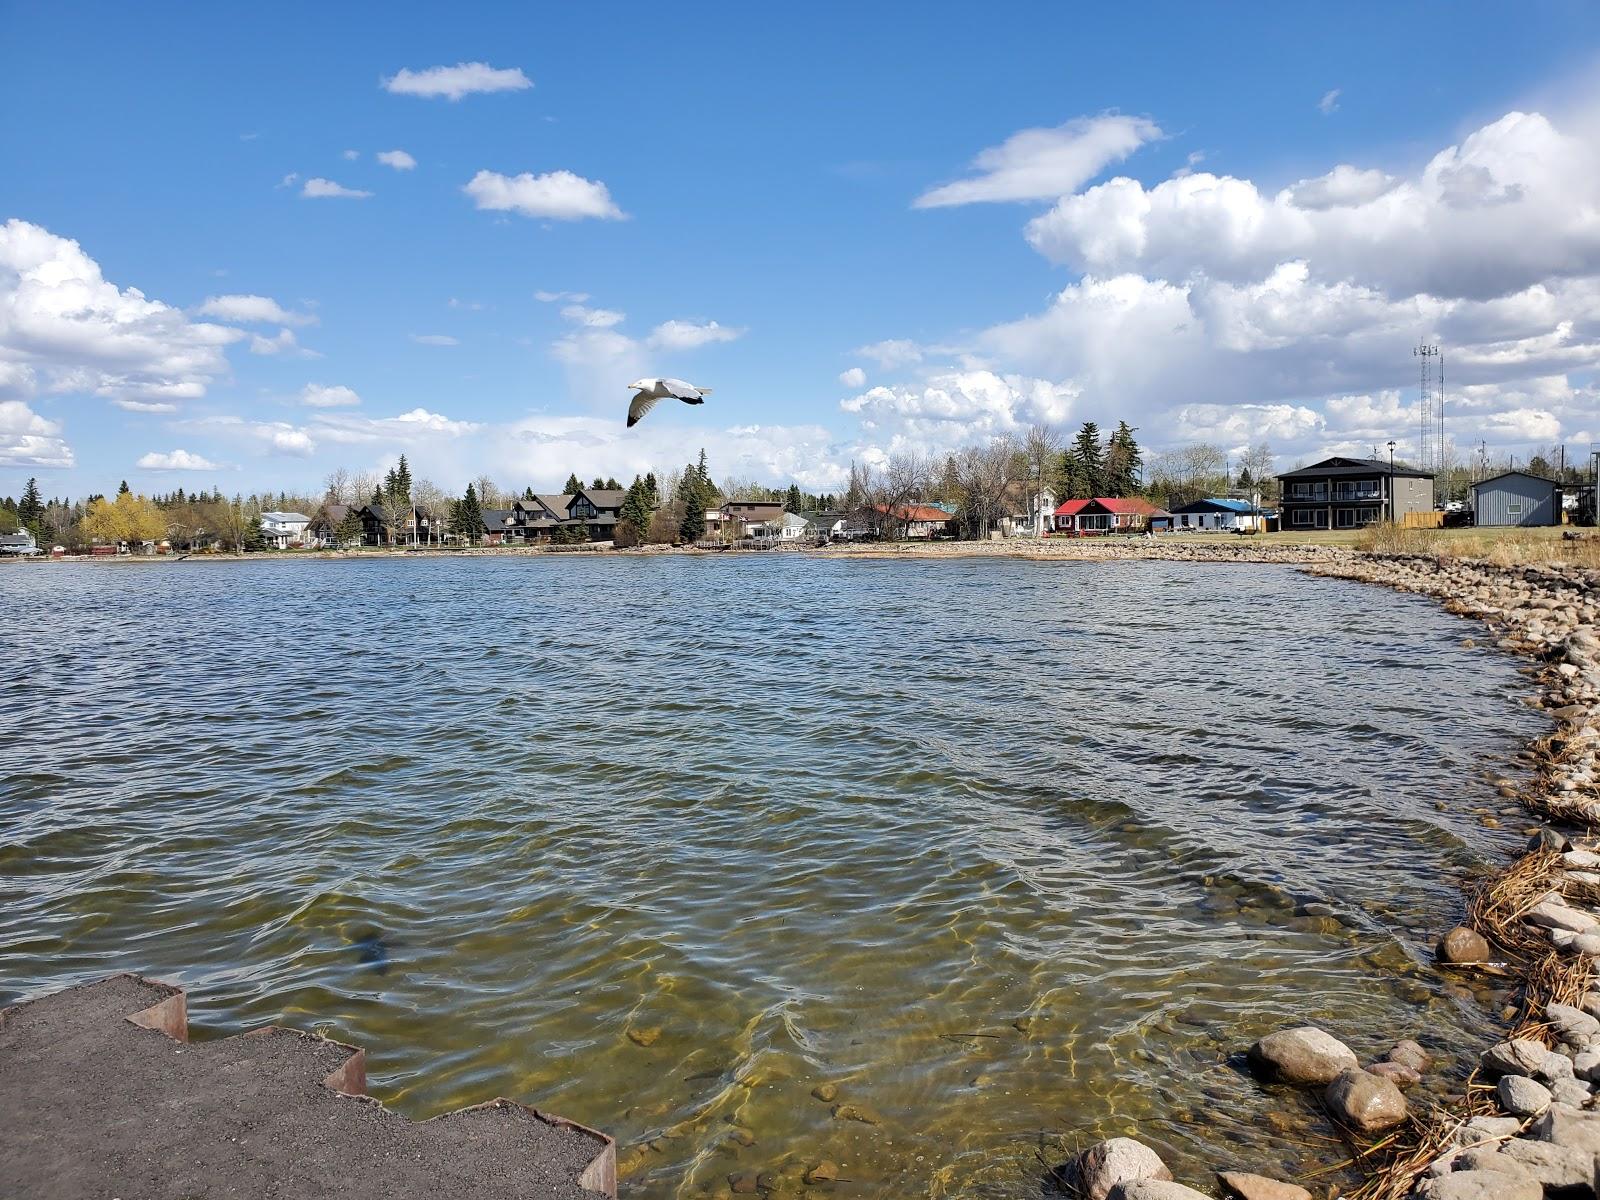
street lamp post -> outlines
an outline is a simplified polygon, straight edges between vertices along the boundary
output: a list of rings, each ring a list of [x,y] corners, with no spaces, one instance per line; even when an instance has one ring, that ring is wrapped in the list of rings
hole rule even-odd
[[[1389,522],[1394,525],[1396,516],[1396,509],[1394,491],[1394,451],[1396,443],[1391,439],[1387,444],[1389,456],[1389,471],[1387,485],[1389,516]]]

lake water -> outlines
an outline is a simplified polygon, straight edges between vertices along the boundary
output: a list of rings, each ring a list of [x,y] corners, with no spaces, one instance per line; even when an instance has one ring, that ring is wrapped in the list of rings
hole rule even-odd
[[[1290,1119],[1306,1102],[1257,1087],[1230,1057],[1272,1027],[1318,1020],[1370,1055],[1400,1037],[1489,1037],[1489,1015],[1431,969],[1428,947],[1461,913],[1460,879],[1517,840],[1523,822],[1486,780],[1539,727],[1512,659],[1461,642],[1480,631],[1421,599],[1263,566],[995,561],[843,561],[785,557],[585,557],[396,561],[27,565],[0,569],[0,768],[0,1003],[122,969],[186,984],[194,1024],[218,1035],[280,1021],[367,1046],[372,1093],[416,1118],[504,1094],[616,1135],[627,1197],[723,1195],[730,1173],[773,1170],[788,1193],[806,1164],[831,1158],[853,1196],[1037,1197],[1046,1164],[1098,1136],[1137,1132],[1195,1184],[1217,1165],[1280,1171],[1340,1157]]]

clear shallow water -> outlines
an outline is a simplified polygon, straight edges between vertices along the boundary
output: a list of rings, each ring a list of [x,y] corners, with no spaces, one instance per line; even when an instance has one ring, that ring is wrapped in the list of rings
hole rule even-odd
[[[1300,1128],[1273,1115],[1304,1103],[1257,1087],[1228,1056],[1283,1022],[1322,1021],[1368,1055],[1402,1036],[1487,1036],[1487,1016],[1427,967],[1428,946],[1460,912],[1459,879],[1517,837],[1522,821],[1483,779],[1539,728],[1511,659],[1459,644],[1478,631],[1423,600],[1264,566],[572,557],[466,561],[27,565],[0,570],[0,709],[10,716],[0,752],[0,1003],[115,970],[137,970],[187,984],[194,1021],[221,1034],[279,1020],[367,1046],[372,1091],[417,1118],[504,1094],[613,1132],[632,1197],[721,1195],[730,1172],[771,1169],[788,1182],[822,1156],[841,1163],[840,1195],[1028,1197],[1072,1143],[1136,1131],[1194,1183],[1229,1162],[1264,1169],[1315,1162]],[[872,1125],[811,1096],[825,1082]]]

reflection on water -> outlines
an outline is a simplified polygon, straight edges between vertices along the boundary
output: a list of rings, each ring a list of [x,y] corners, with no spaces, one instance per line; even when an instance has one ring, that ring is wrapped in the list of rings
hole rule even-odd
[[[1255,1036],[1286,1021],[1323,1020],[1368,1055],[1409,1034],[1439,1043],[1486,1020],[1427,967],[1427,945],[1459,911],[1458,880],[1517,834],[1481,829],[1478,813],[1510,814],[1480,776],[1536,730],[1510,660],[1459,646],[1466,627],[1425,601],[1263,567],[1138,563],[838,562],[783,559],[554,558],[395,562],[29,566],[0,570],[0,699],[11,719],[0,758],[0,1002],[124,968],[186,983],[196,1020],[221,1033],[279,1020],[368,1046],[372,1091],[418,1118],[500,1093],[614,1132],[632,1197],[722,1195],[732,1172],[772,1171],[782,1192],[817,1158],[836,1160],[853,1196],[1037,1196],[1043,1167],[1076,1141],[1136,1131],[1194,1178],[1210,1165],[1305,1165],[1304,1139],[1273,1112],[1302,1104],[1261,1090],[1227,1060]]]

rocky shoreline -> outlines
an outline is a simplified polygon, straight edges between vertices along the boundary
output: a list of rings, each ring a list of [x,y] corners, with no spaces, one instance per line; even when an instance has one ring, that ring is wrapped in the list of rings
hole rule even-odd
[[[1600,843],[1587,835],[1600,830],[1600,571],[1556,564],[1517,567],[1439,556],[1365,554],[1331,548],[1280,548],[1312,552],[1298,565],[1314,575],[1376,584],[1440,600],[1448,611],[1485,622],[1502,649],[1530,658],[1540,694],[1529,702],[1546,711],[1557,727],[1524,753],[1534,781],[1524,788],[1502,779],[1500,788],[1545,821],[1522,856],[1477,888],[1467,923],[1443,934],[1438,954],[1442,970],[1504,973],[1520,994],[1506,1039],[1483,1051],[1461,1095],[1440,1109],[1412,1113],[1403,1094],[1431,1064],[1415,1042],[1402,1042],[1364,1069],[1348,1047],[1323,1030],[1308,1027],[1271,1033],[1249,1050],[1251,1068],[1261,1079],[1315,1089],[1331,1120],[1374,1171],[1351,1200],[1528,1200],[1600,1196],[1600,985],[1590,986],[1600,952]],[[1085,1149],[1058,1173],[1066,1192],[1093,1200],[1208,1200],[1208,1193],[1175,1181],[1154,1151],[1133,1139],[1116,1138]],[[1239,1200],[1312,1200],[1313,1192],[1296,1184],[1233,1171],[1218,1171],[1219,1194]],[[1250,554],[1268,547],[1239,547],[1243,561],[1283,561]]]

